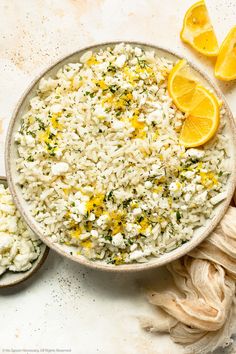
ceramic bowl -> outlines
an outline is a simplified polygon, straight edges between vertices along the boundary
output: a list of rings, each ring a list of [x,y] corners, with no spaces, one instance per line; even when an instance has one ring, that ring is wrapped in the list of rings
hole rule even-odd
[[[41,250],[41,252],[39,256],[33,263],[32,268],[24,272],[17,272],[7,271],[1,275],[0,276],[0,288],[4,288],[13,286],[18,284],[24,281],[33,275],[42,265],[46,259],[49,251],[49,249],[46,245],[42,243],[40,246]],[[5,177],[0,176],[0,184],[4,184],[5,187],[7,187],[7,181]]]
[[[43,77],[55,76],[56,72],[64,65],[71,62],[78,62],[81,56],[88,50],[97,51],[108,46],[113,46],[118,43],[106,43],[85,48],[69,55],[59,60],[38,76],[31,84],[21,98],[13,114],[9,128],[6,143],[5,161],[8,181],[11,192],[18,208],[28,225],[42,240],[46,244],[60,254],[83,265],[98,269],[119,272],[126,271],[139,271],[164,265],[186,254],[203,241],[216,226],[225,213],[232,197],[235,188],[236,172],[236,142],[235,138],[236,134],[235,124],[230,110],[225,99],[219,89],[213,84],[209,78],[194,65],[190,63],[191,67],[202,84],[211,89],[223,102],[226,112],[226,133],[228,137],[228,145],[230,153],[230,161],[233,171],[228,181],[227,190],[227,198],[219,205],[215,209],[212,219],[207,220],[204,226],[196,229],[191,240],[176,249],[157,258],[151,258],[148,262],[140,264],[140,263],[121,265],[117,266],[109,264],[94,262],[87,259],[82,256],[75,256],[70,254],[70,247],[53,243],[49,238],[44,236],[39,223],[37,223],[31,215],[29,210],[29,206],[23,198],[22,192],[20,188],[16,183],[18,174],[16,168],[17,149],[14,140],[14,135],[19,127],[21,116],[25,113],[29,106],[29,101],[36,93],[39,81]],[[159,55],[175,61],[182,58],[182,57],[169,50],[158,47],[148,44],[133,42],[128,42],[132,45],[139,46],[145,49],[153,50]]]

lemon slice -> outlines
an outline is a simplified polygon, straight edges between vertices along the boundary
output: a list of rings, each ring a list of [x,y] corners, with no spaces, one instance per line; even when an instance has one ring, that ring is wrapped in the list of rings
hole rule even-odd
[[[210,92],[205,88],[197,84],[195,98],[192,102],[193,105],[186,118],[183,124],[180,135],[180,143],[187,147],[197,147],[202,145],[209,141],[215,134],[219,126],[220,118],[220,110],[218,101],[214,94]]]
[[[236,79],[236,26],[230,30],[230,31],[223,42],[220,48],[215,67],[215,76],[219,79],[226,81]]]
[[[183,59],[178,61],[171,71],[168,78],[168,91],[176,106],[182,111],[186,113],[186,118],[183,124],[180,135],[180,143],[187,147],[196,147],[202,145],[211,139],[218,129],[220,117],[220,103],[215,95],[198,83],[198,80],[185,59]]]
[[[194,49],[203,54],[207,56],[217,56],[219,48],[215,33],[211,24],[207,9],[205,5],[204,1],[199,1],[190,7],[187,11],[184,18],[183,25],[180,36],[183,41],[191,45]]]
[[[196,90],[197,83],[198,79],[193,73],[186,60],[183,59],[178,61],[171,71],[168,78],[168,89],[169,93],[173,100],[176,106],[182,111],[187,112],[191,109],[192,105],[191,103]]]

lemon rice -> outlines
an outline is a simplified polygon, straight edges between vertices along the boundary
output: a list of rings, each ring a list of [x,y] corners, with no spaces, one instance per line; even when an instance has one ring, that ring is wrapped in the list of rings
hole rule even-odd
[[[224,125],[223,108],[221,112],[221,125],[217,134],[211,142],[198,149],[186,149],[179,141],[180,132],[185,118],[183,113],[177,109],[168,93],[167,87],[168,75],[175,63],[150,51],[124,44],[119,44],[114,47],[108,47],[97,52],[88,51],[81,57],[80,62],[68,64],[61,68],[55,77],[41,80],[37,94],[31,101],[29,110],[22,118],[22,123],[15,137],[19,156],[17,160],[18,182],[22,189],[25,200],[29,203],[32,215],[40,225],[43,233],[54,242],[69,245],[72,253],[84,256],[92,260],[116,264],[147,261],[150,257],[159,255],[174,249],[191,238],[196,228],[204,224],[206,219],[212,217],[215,205],[226,197],[226,183],[230,172],[227,167],[227,140],[224,134]]]

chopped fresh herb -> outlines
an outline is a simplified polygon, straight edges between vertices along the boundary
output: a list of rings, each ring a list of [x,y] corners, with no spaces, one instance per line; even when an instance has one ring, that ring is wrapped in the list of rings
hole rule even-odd
[[[110,87],[109,85],[109,90],[113,93],[115,93],[118,89],[119,87],[116,85],[111,85]]]
[[[51,143],[46,142],[46,143],[48,150],[52,150],[54,147],[49,144]]]
[[[108,235],[103,238],[108,241],[112,241],[112,237]]]
[[[25,134],[30,135],[34,138],[36,137],[36,133],[31,131],[27,131],[27,133]]]
[[[183,240],[179,243],[181,244],[179,245],[187,243],[189,241],[187,240]]]
[[[115,111],[117,112],[115,113],[117,117],[121,115],[122,111],[120,109],[119,111]]]
[[[190,159],[191,163],[194,163],[192,164],[197,163],[199,162],[199,160],[196,156],[195,158],[192,158]]]
[[[115,67],[111,65],[109,65],[107,69],[108,72],[116,72],[116,67]]]
[[[122,204],[124,208],[127,208],[131,202],[132,200],[132,198],[127,198],[129,199],[124,200]]]
[[[51,132],[48,137],[48,139],[51,139],[49,140],[53,139],[54,136],[55,138],[55,134]]]
[[[221,170],[218,174],[219,178],[220,177],[224,174],[223,173]]]
[[[36,117],[35,116],[35,120],[38,122],[39,128],[39,130],[44,130],[45,132],[46,128],[46,127],[44,123],[40,118]]]
[[[27,161],[32,162],[34,161],[34,158],[30,155],[27,159]]]
[[[106,196],[106,200],[109,200],[113,198],[113,191],[111,190]]]
[[[110,258],[108,258],[107,261],[108,264],[115,264],[115,260]]]
[[[147,64],[145,60],[138,59],[140,58],[136,56],[137,59],[139,64],[140,68],[145,68],[145,67]]]
[[[179,211],[177,211],[176,214],[176,218],[178,222],[180,221],[181,217],[181,215]]]

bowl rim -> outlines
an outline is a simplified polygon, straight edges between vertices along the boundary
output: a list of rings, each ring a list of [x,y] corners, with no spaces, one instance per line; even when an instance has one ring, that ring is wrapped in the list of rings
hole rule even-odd
[[[208,226],[199,236],[191,239],[186,243],[167,253],[165,253],[151,262],[141,263],[136,263],[117,265],[101,263],[87,259],[82,256],[74,256],[62,250],[60,246],[50,241],[49,237],[45,236],[35,227],[20,201],[17,194],[13,177],[11,171],[10,157],[11,155],[11,139],[14,126],[17,120],[18,113],[22,104],[32,89],[38,82],[43,77],[56,66],[60,64],[65,65],[70,59],[73,56],[89,50],[95,50],[101,47],[110,46],[114,46],[121,43],[128,44],[135,46],[142,46],[151,48],[155,50],[164,52],[179,59],[185,59],[190,65],[207,83],[216,93],[219,98],[224,102],[224,105],[230,125],[234,132],[232,140],[236,151],[236,124],[228,104],[223,94],[219,88],[206,73],[193,63],[187,58],[170,49],[147,42],[116,40],[118,41],[104,42],[95,44],[81,48],[61,57],[42,70],[30,83],[21,95],[16,105],[11,117],[7,132],[5,144],[5,166],[8,185],[13,197],[15,203],[20,213],[31,230],[38,235],[41,240],[49,247],[61,255],[82,265],[94,269],[117,273],[128,272],[137,272],[155,268],[165,265],[185,255],[198,245],[212,232],[224,215],[232,198],[236,185],[236,158],[233,158],[233,162],[231,177],[231,182],[228,188],[228,195],[224,201],[225,205]]]
[[[44,263],[49,253],[49,247],[42,242],[40,246],[42,254],[40,254],[38,258],[34,261],[33,260],[32,266],[29,270],[22,272],[12,272],[7,270],[6,272],[1,275],[0,276],[0,289],[12,287],[21,283],[25,281],[34,275],[41,267]],[[9,283],[5,282],[6,283],[1,284],[1,276],[3,276],[8,273],[13,273],[18,275],[19,277],[16,279],[12,281],[10,279]],[[4,184],[8,185],[7,178],[4,176],[0,176],[0,184]]]

